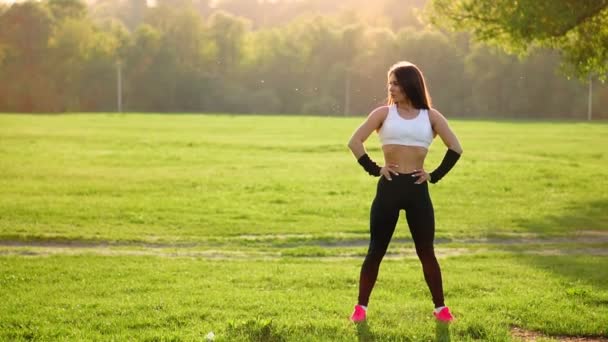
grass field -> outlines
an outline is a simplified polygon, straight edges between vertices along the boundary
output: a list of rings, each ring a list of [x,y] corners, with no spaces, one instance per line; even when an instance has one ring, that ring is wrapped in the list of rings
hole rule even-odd
[[[0,115],[0,340],[202,340],[213,330],[216,341],[491,341],[532,340],[516,331],[522,331],[540,341],[573,340],[608,341],[608,151],[608,123],[451,121],[466,151],[458,165],[440,184],[430,186],[437,220],[437,250],[444,273],[446,298],[459,320],[448,327],[435,324],[430,313],[432,307],[403,217],[400,222],[372,298],[368,325],[354,326],[346,320],[356,299],[359,266],[366,251],[369,207],[377,182],[362,171],[345,145],[362,118],[337,118],[278,116],[92,114],[52,116]],[[440,141],[435,141],[425,167],[430,170],[438,164],[445,150]],[[381,161],[379,143],[374,135],[366,145],[373,159]]]

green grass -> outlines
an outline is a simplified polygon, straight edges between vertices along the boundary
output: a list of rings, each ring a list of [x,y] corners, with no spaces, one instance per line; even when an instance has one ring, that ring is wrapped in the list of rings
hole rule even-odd
[[[404,219],[400,222],[371,300],[369,324],[356,327],[346,321],[356,298],[359,267],[366,251],[369,208],[376,182],[361,170],[345,145],[362,118],[202,115],[130,115],[100,114],[47,116],[0,115],[0,340],[115,340],[178,341],[202,340],[212,330],[220,341],[513,341],[511,329],[517,327],[542,334],[541,341],[553,341],[559,336],[608,336],[608,159],[607,123],[451,121],[466,151],[455,169],[438,185],[430,186],[437,220],[437,251],[442,265],[446,299],[459,320],[449,327],[436,326],[430,314],[431,303]],[[435,141],[425,167],[430,170],[438,164],[445,150],[439,141]],[[372,157],[381,163],[381,152],[376,136],[366,145]]]
[[[219,341],[261,340],[318,341],[352,341],[357,339],[359,330],[347,321],[357,290],[356,276],[360,260],[293,259],[236,261],[150,257],[105,257],[82,255],[43,257],[5,257],[0,259],[0,288],[4,298],[0,305],[0,339],[13,340],[25,339],[108,340],[198,340],[212,330]],[[512,326],[524,327],[550,335],[608,335],[608,294],[606,258],[573,256],[551,257],[491,253],[481,256],[463,256],[443,259],[446,295],[459,321],[440,333],[447,334],[455,341],[508,341]],[[378,341],[436,341],[437,328],[430,313],[428,296],[417,259],[385,261],[370,307],[369,334]]]
[[[361,118],[159,115],[100,115],[57,116],[0,116],[0,239],[65,239],[161,242],[206,241],[211,237],[228,237],[246,234],[305,234],[332,239],[339,233],[366,238],[369,205],[374,194],[375,181],[361,170],[345,145]],[[481,237],[508,234],[568,235],[579,230],[607,230],[608,212],[608,154],[605,150],[608,125],[580,123],[528,123],[456,121],[451,123],[466,149],[462,159],[446,180],[431,188],[436,213],[438,238]],[[437,165],[445,150],[439,141],[434,142],[426,167],[430,170]],[[377,138],[373,136],[367,145],[374,159],[382,161]],[[397,237],[410,237],[406,228],[397,231]]]

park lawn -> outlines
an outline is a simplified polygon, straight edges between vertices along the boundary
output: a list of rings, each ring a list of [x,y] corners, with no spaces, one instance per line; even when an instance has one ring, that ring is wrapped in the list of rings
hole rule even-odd
[[[345,144],[362,119],[298,116],[159,115],[78,114],[74,115],[0,115],[0,340],[202,340],[212,331],[217,341],[371,341],[515,341],[514,328],[544,336],[540,340],[553,341],[561,336],[608,337],[608,214],[607,123],[478,121],[450,120],[466,151],[457,166],[440,184],[430,186],[437,220],[437,252],[443,269],[447,302],[458,318],[451,326],[436,325],[431,315],[432,304],[403,217],[400,222],[372,297],[368,325],[353,326],[347,319],[356,298],[359,268],[366,251],[369,207],[377,182],[360,169]],[[425,167],[430,170],[439,163],[445,149],[438,140],[432,147]],[[381,162],[381,153],[376,136],[366,145],[373,158]]]
[[[347,320],[356,299],[360,259],[297,258],[234,260],[228,259],[218,260],[185,257],[66,255],[42,256],[3,256],[0,260],[0,340],[132,340],[163,341],[201,340],[212,331],[217,341],[352,341],[357,339],[383,341],[472,341],[510,341],[513,327],[542,334],[550,342],[552,336],[608,336],[608,257],[574,256],[539,256],[497,252],[441,258],[447,304],[452,307],[457,321],[448,327],[436,324],[431,315],[432,304],[417,259],[385,260],[369,308],[368,325],[357,327]]]
[[[362,118],[338,118],[299,116],[167,115],[79,114],[75,115],[0,115],[0,240],[67,240],[160,243],[218,243],[245,236],[288,236],[301,240],[363,240],[367,238],[369,206],[374,195],[376,180],[363,172],[345,145]],[[608,154],[605,150],[608,134],[607,123],[481,121],[450,120],[466,151],[456,167],[440,184],[430,186],[436,212],[437,238],[454,239],[516,236],[525,237],[571,236],[582,232],[608,231]],[[445,150],[438,138],[431,148],[426,168],[431,171],[439,162]],[[366,146],[373,158],[382,162],[377,136],[372,136]],[[409,233],[402,223],[395,238],[409,239]]]

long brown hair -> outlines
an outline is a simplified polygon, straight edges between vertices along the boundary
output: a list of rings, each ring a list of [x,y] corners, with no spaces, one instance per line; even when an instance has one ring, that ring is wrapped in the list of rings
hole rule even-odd
[[[397,81],[403,92],[415,109],[430,109],[432,105],[430,96],[426,87],[424,78],[422,73],[417,66],[409,62],[404,61],[394,64],[389,70],[387,76],[390,79],[391,74],[394,74]],[[389,91],[388,101],[388,105],[392,105],[393,101]]]

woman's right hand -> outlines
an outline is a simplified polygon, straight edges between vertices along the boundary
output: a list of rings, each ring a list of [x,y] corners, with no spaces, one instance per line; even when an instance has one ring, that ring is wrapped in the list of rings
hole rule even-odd
[[[396,175],[398,175],[398,172],[396,170],[398,167],[398,165],[394,164],[389,164],[384,166],[383,166],[380,171],[381,176],[385,177],[386,179],[390,181],[392,180],[391,175],[391,174]]]

